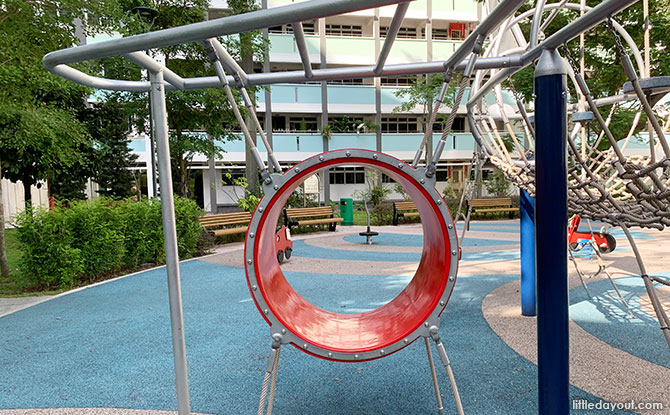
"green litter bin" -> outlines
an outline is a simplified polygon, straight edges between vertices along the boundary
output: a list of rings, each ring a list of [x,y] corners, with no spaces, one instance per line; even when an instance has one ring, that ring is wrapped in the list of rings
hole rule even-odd
[[[340,216],[345,220],[340,224],[349,226],[353,225],[353,198],[340,198]]]

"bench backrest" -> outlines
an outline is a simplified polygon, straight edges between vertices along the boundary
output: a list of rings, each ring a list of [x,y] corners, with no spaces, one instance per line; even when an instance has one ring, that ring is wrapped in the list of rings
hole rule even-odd
[[[293,208],[288,208],[285,210],[287,215],[292,218],[308,217],[333,216],[333,210],[332,206],[324,206],[322,207]]]
[[[236,212],[232,213],[219,214],[211,215],[207,215],[199,218],[201,225],[205,227],[222,226],[235,224],[246,223],[250,222],[251,218],[251,214],[248,212]]]
[[[471,205],[473,207],[490,207],[507,206],[511,206],[512,202],[511,198],[488,198],[484,199],[476,199],[472,200]]]
[[[415,203],[411,201],[405,201],[401,202],[394,202],[394,206],[396,210],[415,210],[417,209]]]

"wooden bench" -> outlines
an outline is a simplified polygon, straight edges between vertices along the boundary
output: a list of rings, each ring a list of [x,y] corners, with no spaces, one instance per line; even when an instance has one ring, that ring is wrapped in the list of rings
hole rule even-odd
[[[512,207],[512,202],[511,198],[486,198],[482,199],[475,199],[469,204],[472,209],[471,213],[486,213],[509,212],[509,217],[511,220],[514,216],[514,212],[518,212],[519,208]]]
[[[419,216],[419,213],[414,202],[408,201],[401,202],[393,202],[393,225],[397,226],[399,222],[399,217],[410,217]]]
[[[199,218],[200,223],[204,228],[215,236],[222,236],[246,232],[252,215],[248,212],[236,212],[230,213],[207,215]],[[232,225],[243,225],[241,226],[230,226]]]
[[[328,224],[329,231],[335,231],[337,223],[341,222],[345,219],[338,217],[334,217],[333,207],[329,206],[325,206],[323,207],[291,208],[284,209],[284,224],[290,228],[297,226],[318,225]]]

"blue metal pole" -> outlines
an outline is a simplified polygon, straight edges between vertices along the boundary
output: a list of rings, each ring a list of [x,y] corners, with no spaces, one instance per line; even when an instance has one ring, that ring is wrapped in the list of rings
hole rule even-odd
[[[535,242],[535,200],[524,190],[520,190],[520,249],[521,253],[520,257],[521,261],[521,310],[523,316],[536,316],[536,295]]]
[[[535,69],[535,95],[536,159],[535,163],[536,190],[535,207],[537,294],[537,314],[539,415],[568,415],[570,410],[569,397],[569,358],[567,230],[567,167],[566,152],[567,130],[567,97],[566,70],[563,60],[556,50],[544,50]]]

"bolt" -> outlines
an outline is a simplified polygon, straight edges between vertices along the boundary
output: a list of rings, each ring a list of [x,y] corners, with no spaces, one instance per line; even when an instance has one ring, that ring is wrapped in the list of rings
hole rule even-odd
[[[440,301],[440,305],[443,306],[446,304],[445,301]]]
[[[272,183],[272,179],[269,177],[265,179],[265,183],[269,185],[270,184]]]
[[[454,276],[450,276],[449,279],[450,281],[454,281]]]
[[[357,355],[356,353],[354,356],[354,359],[358,359],[359,357],[358,353]]]
[[[429,325],[428,321],[427,323],[426,321],[424,324],[425,327],[428,327]]]
[[[404,340],[405,345],[406,344],[410,341],[406,338]]]
[[[449,224],[447,225],[448,229],[453,229],[453,224]]]
[[[286,334],[286,329],[283,329],[281,330],[282,334]]]
[[[436,201],[437,205],[441,205],[442,204],[442,200],[439,199]]]
[[[251,258],[250,257],[247,261],[247,262],[250,266],[253,262]]]
[[[329,352],[328,355],[328,357],[332,357],[332,352]]]
[[[269,310],[268,309],[264,309],[264,314],[268,314],[269,312]]]
[[[274,190],[278,190],[279,185],[278,187],[278,185],[275,185],[273,186]]]
[[[382,348],[380,351],[380,355],[383,355],[385,352]]]
[[[396,166],[400,169],[401,169],[405,166],[404,165],[403,163],[398,163],[398,166]]]
[[[252,238],[254,238],[255,234],[256,233],[251,232],[250,234],[249,232],[249,237]]]
[[[324,157],[325,156],[321,155],[317,158],[321,161],[324,161]]]
[[[421,178],[420,181],[421,184],[425,184],[425,179]]]
[[[257,286],[255,285],[253,285],[252,288],[253,291],[256,291],[257,290]]]
[[[346,157],[350,157],[351,155],[352,154],[348,151],[345,153]]]
[[[304,343],[306,344],[303,344],[303,348],[306,349],[308,348],[308,344]]]
[[[373,159],[377,160],[378,159],[378,155],[376,154],[377,153],[373,154]]]
[[[259,213],[260,212],[263,212],[264,208],[262,206],[258,208]]]
[[[452,255],[457,255],[457,251],[456,250],[452,250]]]
[[[295,173],[300,173],[300,171],[301,171],[299,167],[297,167],[293,170],[295,170]]]

